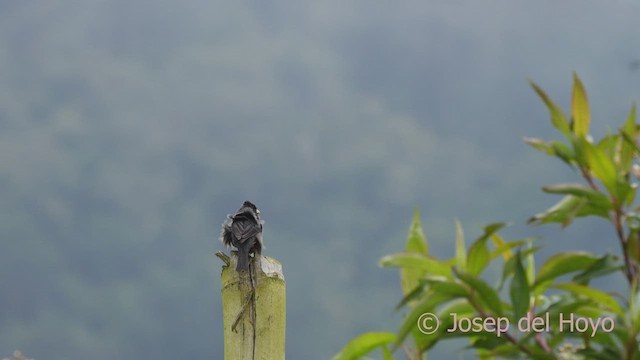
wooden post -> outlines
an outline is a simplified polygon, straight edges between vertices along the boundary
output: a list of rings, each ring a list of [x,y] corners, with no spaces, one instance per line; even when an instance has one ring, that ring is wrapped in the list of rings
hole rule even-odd
[[[285,283],[281,265],[277,260],[263,256],[258,257],[252,260],[249,272],[239,273],[235,270],[237,262],[237,254],[233,251],[231,258],[217,254],[225,263],[222,268],[222,293],[224,340],[224,360],[285,360],[285,335],[286,313]]]

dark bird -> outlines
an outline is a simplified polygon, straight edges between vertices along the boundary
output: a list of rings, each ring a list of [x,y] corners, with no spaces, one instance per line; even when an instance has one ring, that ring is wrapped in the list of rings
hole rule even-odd
[[[249,258],[250,254],[257,256],[261,254],[263,244],[262,237],[263,221],[261,221],[259,216],[260,212],[253,203],[246,200],[234,215],[228,215],[222,226],[221,239],[224,245],[236,247],[238,251],[238,260],[236,269],[238,272],[248,270],[249,266]]]

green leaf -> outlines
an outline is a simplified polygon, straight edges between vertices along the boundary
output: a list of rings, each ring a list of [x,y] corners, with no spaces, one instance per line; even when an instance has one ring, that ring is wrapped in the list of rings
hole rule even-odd
[[[437,293],[449,296],[452,299],[462,297],[466,297],[469,295],[469,291],[466,286],[455,281],[439,276],[427,276],[420,281],[420,285],[416,287],[413,291],[404,297],[396,307],[396,310],[400,309],[410,302],[424,297],[428,288],[429,294]]]
[[[549,155],[555,155],[555,151],[551,145],[543,140],[544,139],[537,138],[533,138],[523,137],[523,141],[527,144],[531,146],[536,149],[546,153]]]
[[[621,160],[623,169],[630,167],[633,156],[637,149],[637,145],[635,143],[638,133],[638,128],[636,122],[636,103],[634,102],[630,111],[630,113],[626,121],[621,130],[623,141],[621,152]],[[632,144],[629,143],[629,139],[630,140]]]
[[[502,255],[504,260],[508,261],[513,255],[512,249],[519,247],[525,244],[538,239],[539,238],[529,238],[520,240],[516,240],[507,242],[502,239],[499,235],[493,233],[492,237],[491,237],[497,247],[490,253],[490,258],[491,260],[500,255]]]
[[[597,257],[590,253],[584,252],[562,252],[550,257],[541,267],[536,278],[533,288],[538,288],[542,284],[548,281],[552,281],[562,275],[577,271],[583,270],[588,268],[598,261]]]
[[[626,181],[628,180],[625,180],[625,185],[628,185],[629,188],[626,197],[625,204],[626,206],[630,206],[634,203],[636,194],[637,192],[637,186],[632,185],[627,182]]]
[[[528,81],[534,90],[542,100],[548,108],[552,124],[555,128],[559,130],[568,138],[570,138],[571,134],[569,123],[566,117],[563,113],[559,106],[554,103],[541,88],[532,81]]]
[[[428,242],[426,237],[423,231],[420,220],[420,213],[418,209],[415,208],[413,220],[409,232],[405,250],[409,252],[419,253],[424,255],[428,255]]]
[[[513,255],[511,249],[511,248],[519,245],[512,243],[507,244],[505,240],[499,235],[494,233],[490,237],[496,248],[490,255],[491,260],[492,259],[501,254],[506,261]]]
[[[484,234],[473,243],[469,251],[467,261],[467,271],[474,275],[479,274],[488,264],[490,260],[490,254],[486,243],[488,238],[507,224],[501,223],[494,223],[484,227]]]
[[[588,285],[589,281],[594,278],[606,275],[616,271],[621,270],[623,266],[620,262],[617,256],[610,254],[606,254],[601,257],[589,267],[580,273],[573,277],[573,281],[579,284],[584,285]]]
[[[502,303],[497,292],[482,279],[470,273],[467,273],[454,269],[456,276],[471,287],[471,289],[479,295],[477,299],[481,301],[498,315],[503,315]]]
[[[551,156],[555,156],[559,158],[563,161],[573,167],[574,155],[569,147],[565,144],[561,142],[557,141],[546,142],[542,139],[538,138],[530,138],[524,137],[523,141],[534,148],[543,152]]]
[[[566,283],[562,284],[555,284],[550,287],[565,290],[566,290],[576,295],[585,297],[613,312],[622,318],[624,317],[624,312],[620,306],[612,296],[602,291],[585,286],[573,283]]]
[[[620,131],[621,135],[620,153],[619,158],[620,168],[626,175],[630,172],[634,157],[635,154],[638,154],[638,147],[636,143],[638,133],[638,129],[636,123],[636,104],[633,103],[630,113],[625,123]]]
[[[421,280],[417,286],[410,292],[404,296],[400,302],[396,305],[395,310],[399,310],[408,304],[418,300],[419,299],[425,295],[423,294],[427,291],[426,289],[428,285],[427,281]]]
[[[543,187],[543,191],[549,193],[571,195],[587,199],[593,206],[602,207],[604,211],[609,211],[612,207],[610,199],[605,195],[585,185],[577,183],[563,183],[565,184],[560,184]]]
[[[379,265],[383,267],[400,267],[401,269],[406,271],[417,270],[416,273],[420,273],[421,277],[416,280],[416,286],[419,282],[419,279],[428,274],[441,276],[451,278],[451,266],[441,261],[431,257],[415,253],[398,253],[385,256],[380,260]]]
[[[572,222],[574,218],[594,215],[609,219],[609,212],[601,205],[597,205],[590,203],[588,199],[572,195],[567,195],[557,203],[550,208],[543,212],[535,215],[529,219],[528,223],[537,225],[549,223],[560,223],[564,228]]]
[[[532,243],[530,240],[527,247],[527,250],[524,251],[522,255],[526,256],[527,262],[526,272],[527,278],[529,284],[533,284],[535,280],[535,266],[534,253]]]
[[[511,301],[513,305],[515,319],[519,319],[526,315],[529,309],[530,303],[530,290],[525,270],[522,261],[521,252],[519,251],[515,254],[514,271],[514,275],[512,281],[511,280],[510,293]]]
[[[420,214],[418,209],[415,209],[412,223],[410,227],[405,250],[408,253],[413,253],[425,255],[428,255],[428,243],[420,222]],[[426,270],[414,267],[402,267],[400,270],[400,275],[401,287],[405,295],[411,292],[418,284],[420,278],[425,275]]]
[[[467,258],[466,247],[465,243],[463,230],[459,220],[456,220],[456,247],[455,251],[456,259],[456,267],[461,270],[466,271]]]
[[[636,142],[635,138],[637,137],[633,136],[630,136],[627,134],[623,132],[622,134],[623,138],[627,144],[633,148],[636,154],[640,154],[640,148]]]
[[[430,291],[423,299],[423,301],[419,302],[409,313],[405,318],[397,333],[392,350],[395,351],[402,343],[408,334],[413,331],[417,331],[417,322],[420,316],[425,313],[430,312],[435,313],[435,307],[452,299],[451,295],[440,293],[435,293]]]
[[[469,290],[463,285],[453,280],[442,278],[431,277],[424,280],[426,281],[434,292],[448,295],[453,297],[465,297],[469,295]]]
[[[627,238],[626,252],[628,256],[636,261],[640,261],[640,233],[638,229],[632,229],[629,234]]]
[[[636,114],[636,103],[634,102],[631,109],[626,121],[622,129],[623,133],[627,134],[630,138],[634,139],[637,135]]]
[[[579,207],[585,202],[578,197],[571,195],[567,195],[554,205],[545,211],[537,214],[530,218],[528,223],[537,225],[555,222],[560,223],[564,226],[566,226],[571,223]]]
[[[393,342],[396,338],[395,334],[387,332],[369,332],[358,336],[352,340],[337,354],[331,360],[358,360],[378,347],[382,347]]]
[[[436,345],[438,341],[448,337],[465,336],[470,334],[458,331],[450,333],[445,330],[453,328],[453,322],[450,313],[455,313],[460,317],[471,316],[475,313],[475,309],[469,304],[467,299],[459,299],[445,303],[436,315],[441,323],[438,329],[435,333],[428,336],[423,335],[416,338],[416,346],[421,351],[425,351]]]
[[[473,274],[478,274],[486,267],[489,262],[489,258],[490,254],[488,249],[486,245],[487,238],[483,237],[474,242],[470,249],[469,254],[467,261],[467,271]]]
[[[586,91],[581,81],[575,72],[574,74],[574,83],[572,97],[572,106],[573,128],[574,133],[579,137],[585,137],[589,134],[590,120],[590,111]]]
[[[581,141],[586,155],[589,166],[589,168],[594,176],[603,183],[603,184],[611,194],[617,195],[617,171],[615,165],[605,152],[586,141],[583,138]]]
[[[559,158],[566,163],[572,167],[574,162],[578,162],[577,157],[567,145],[561,142],[557,141],[551,141],[551,147],[553,148],[555,156]]]
[[[608,156],[613,159],[616,154],[616,148],[621,140],[620,135],[616,134],[609,133],[609,134],[605,136],[597,143],[596,147]]]
[[[386,345],[382,347],[382,350],[383,360],[394,360],[394,359],[390,351]]]
[[[498,289],[501,289],[508,278],[514,273],[515,265],[515,258],[513,257],[506,261],[503,267],[502,276],[499,284]],[[533,261],[533,254],[542,248],[541,246],[536,246],[534,247],[530,246],[522,252],[522,256],[530,257]],[[529,278],[529,283],[532,284],[533,280]],[[532,271],[528,266],[527,271]]]

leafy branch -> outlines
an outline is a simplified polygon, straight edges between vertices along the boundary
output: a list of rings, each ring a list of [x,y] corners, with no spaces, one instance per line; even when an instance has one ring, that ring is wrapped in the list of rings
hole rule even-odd
[[[574,170],[581,182],[543,186],[544,192],[563,196],[556,204],[530,218],[528,223],[536,225],[559,223],[563,228],[569,226],[576,218],[599,217],[607,220],[612,226],[614,237],[620,246],[621,256],[607,253],[598,255],[582,251],[561,252],[547,258],[536,273],[534,256],[541,246],[534,246],[535,239],[506,240],[499,233],[505,223],[488,224],[481,235],[467,249],[462,226],[456,221],[455,255],[449,259],[437,259],[429,253],[427,239],[420,224],[419,212],[415,213],[404,252],[384,256],[380,261],[381,267],[399,267],[403,296],[397,307],[405,311],[404,321],[396,333],[366,333],[349,342],[333,360],[354,360],[380,348],[384,360],[392,359],[397,349],[402,348],[405,358],[411,360],[425,359],[427,352],[441,341],[457,337],[467,338],[479,358],[582,359],[640,360],[640,318],[639,267],[640,261],[640,207],[635,204],[640,168],[636,163],[640,154],[640,148],[637,143],[640,129],[636,123],[636,106],[632,106],[629,116],[619,130],[594,141],[590,133],[591,116],[586,90],[578,76],[574,74],[570,117],[534,82],[529,83],[548,109],[551,123],[564,139],[547,141],[539,138],[524,138],[525,143],[546,154],[558,158]],[[589,286],[592,279],[622,273],[628,284],[629,295],[612,294]],[[483,269],[495,261],[502,264],[502,276],[493,286],[483,278]],[[421,333],[418,322],[424,314],[436,314],[440,326],[432,333]],[[578,331],[563,331],[563,315],[590,325]],[[494,327],[462,328],[453,322],[490,324]],[[511,325],[507,331],[500,332],[494,319],[503,319]],[[593,319],[606,321],[613,329],[597,328]],[[560,281],[567,275],[572,275],[570,281]],[[502,293],[508,293],[508,300],[503,299]]]

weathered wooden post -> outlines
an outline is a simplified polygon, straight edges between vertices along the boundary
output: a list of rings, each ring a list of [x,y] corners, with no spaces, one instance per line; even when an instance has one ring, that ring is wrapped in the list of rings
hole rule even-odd
[[[222,293],[224,340],[224,360],[285,360],[286,295],[285,283],[281,265],[277,260],[263,256],[259,256],[252,260],[249,271],[240,273],[236,271],[237,254],[233,252],[231,258],[220,252],[215,254],[222,259],[225,264],[222,268]]]

